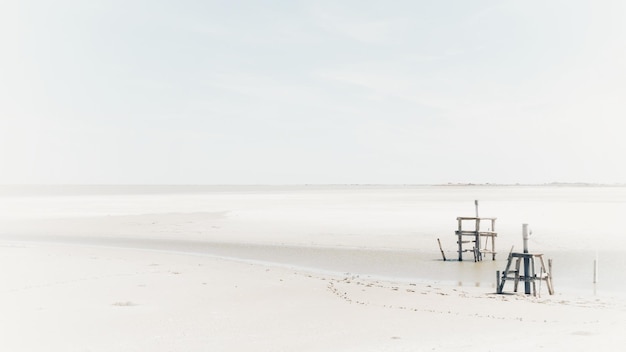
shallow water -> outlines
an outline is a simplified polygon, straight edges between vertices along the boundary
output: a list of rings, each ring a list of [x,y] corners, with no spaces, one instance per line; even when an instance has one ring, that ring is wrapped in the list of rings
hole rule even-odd
[[[521,224],[528,223],[533,232],[529,242],[530,251],[544,253],[546,258],[554,258],[554,279],[556,289],[595,294],[626,293],[625,237],[621,227],[626,208],[626,187],[476,186],[35,186],[13,187],[3,186],[0,190],[0,225],[12,222],[30,223],[47,219],[69,219],[162,214],[220,213],[225,215],[215,222],[215,232],[206,232],[204,241],[191,243],[185,240],[194,225],[174,224],[167,228],[169,238],[151,239],[151,233],[137,233],[135,247],[169,249],[277,263],[323,270],[415,280],[427,280],[465,286],[479,286],[491,290],[495,288],[495,270],[504,270],[506,256],[511,247],[521,250]],[[474,216],[474,199],[480,200],[479,215],[498,218],[497,261],[442,262],[436,242],[440,237],[448,258],[456,258],[456,216]],[[2,225],[0,236],[15,239],[19,232]],[[599,284],[593,284],[593,263],[597,256],[599,264]],[[39,233],[29,232],[30,238],[48,238],[44,226]],[[85,241],[79,235],[74,241]],[[101,235],[97,241],[107,241]]]

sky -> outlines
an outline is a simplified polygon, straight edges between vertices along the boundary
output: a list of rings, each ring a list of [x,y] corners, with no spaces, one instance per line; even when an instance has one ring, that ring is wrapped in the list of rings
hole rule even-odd
[[[358,0],[328,1],[92,0],[88,1],[0,0],[0,184],[332,184],[357,183],[414,184],[464,183],[536,183],[559,182],[626,183],[626,113],[626,2],[619,0],[376,1]]]

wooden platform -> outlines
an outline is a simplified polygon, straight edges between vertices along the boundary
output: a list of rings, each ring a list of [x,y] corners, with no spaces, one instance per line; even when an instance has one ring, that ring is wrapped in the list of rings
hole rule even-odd
[[[492,260],[495,260],[496,251],[495,250],[495,237],[497,237],[497,233],[495,231],[495,223],[498,218],[472,217],[457,217],[458,229],[454,232],[457,237],[458,251],[458,260],[462,261],[464,252],[473,252],[475,262],[483,260],[483,254],[492,254]],[[481,223],[488,223],[490,226],[487,231],[481,230]],[[469,225],[471,229],[464,228],[464,224],[467,224],[468,222],[473,224],[473,226]],[[472,248],[464,248],[463,244],[473,244]],[[480,245],[483,238],[485,241],[484,246]]]

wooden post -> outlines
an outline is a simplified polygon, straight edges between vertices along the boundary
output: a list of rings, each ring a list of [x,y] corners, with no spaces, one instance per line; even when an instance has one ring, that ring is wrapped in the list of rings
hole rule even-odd
[[[478,199],[474,200],[474,205],[476,208],[476,236],[474,240],[474,261],[476,262],[481,260],[480,255],[480,236],[478,232],[480,228],[480,220],[478,217]]]
[[[544,268],[542,264],[540,268],[540,273],[539,278],[540,276],[539,282],[538,297],[541,297],[541,292],[542,284],[544,273]]]
[[[516,265],[514,281],[514,292],[517,292],[518,288],[519,279],[520,275],[520,259],[518,256],[516,259]]]
[[[499,295],[500,293],[501,295],[502,291],[500,287],[500,271],[497,271],[496,274],[497,278],[496,279],[496,291]]]
[[[495,261],[496,252],[495,251],[495,219],[492,219],[491,222],[491,230],[494,234],[492,237],[491,235],[492,253],[492,261]]]
[[[528,257],[524,255],[524,262],[525,294],[531,294],[530,275],[529,277],[530,271],[530,261]],[[528,255],[528,224],[523,224],[523,253]]]
[[[481,261],[482,259],[480,243],[480,220],[477,216],[475,226],[475,247],[476,255],[475,257],[476,261]]]
[[[538,280],[534,280],[537,278],[535,272],[535,257],[533,256],[531,257],[530,258],[530,279],[532,280],[533,286],[533,296],[536,297],[537,297],[537,286],[534,282]]]
[[[439,238],[437,239],[439,246],[440,250],[444,261],[446,261],[446,259],[444,251],[443,251],[441,243]]]
[[[458,238],[458,260],[461,261],[463,260],[462,255],[463,251],[462,244],[462,220],[459,216],[459,218],[457,218],[458,222],[458,232],[457,230]]]

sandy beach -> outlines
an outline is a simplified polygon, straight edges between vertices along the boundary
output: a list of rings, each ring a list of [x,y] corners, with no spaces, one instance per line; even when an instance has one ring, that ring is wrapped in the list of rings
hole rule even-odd
[[[624,118],[626,114],[626,1],[239,1],[74,1],[0,0],[0,352],[301,352],[540,351],[597,352],[626,350],[626,178]]]
[[[611,221],[599,226],[580,221],[560,222],[571,215],[620,213],[625,189],[563,189],[388,187],[284,187],[194,189],[82,189],[6,191],[0,197],[0,281],[2,349],[16,351],[347,351],[570,350],[617,350],[626,340],[622,333],[626,327],[623,282],[614,283],[612,270],[620,271],[618,243]],[[518,294],[495,295],[495,270],[502,270],[510,245],[520,245],[520,223],[535,224],[531,245],[555,260],[555,295],[550,296],[543,286],[540,298]],[[499,254],[496,261],[442,262],[435,240],[441,237],[447,254],[454,258],[454,217],[473,213],[473,199],[481,199],[481,212],[500,218]],[[591,287],[590,273],[594,251],[601,253],[601,282]],[[596,228],[594,242],[579,234],[589,228]]]

